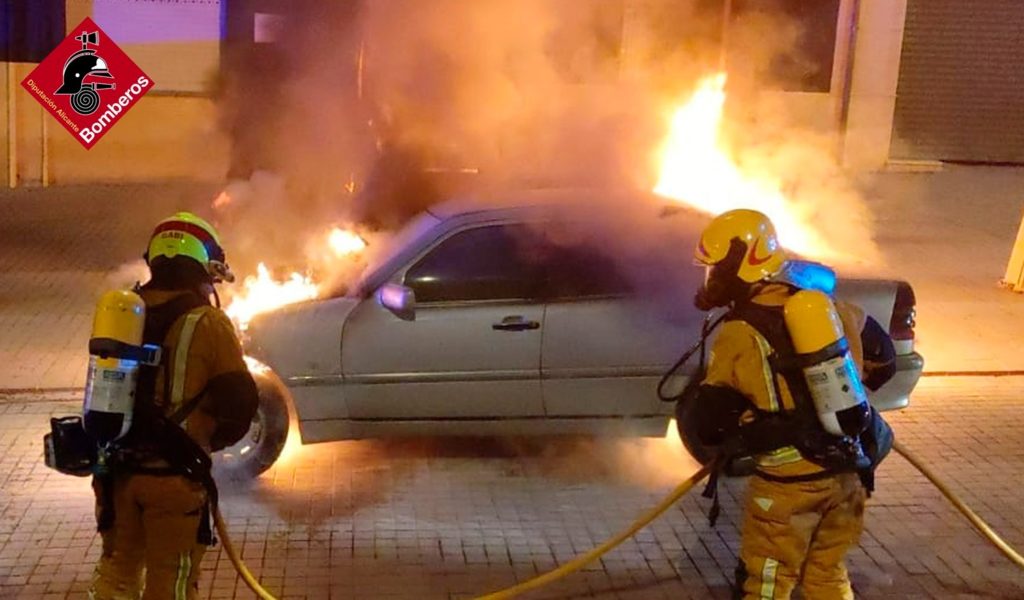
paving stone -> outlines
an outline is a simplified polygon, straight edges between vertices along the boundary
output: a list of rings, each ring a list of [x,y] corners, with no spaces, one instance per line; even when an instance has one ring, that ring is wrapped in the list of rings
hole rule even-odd
[[[456,439],[413,443],[384,441],[342,442],[304,447],[250,485],[223,484],[222,500],[229,527],[252,570],[273,593],[299,598],[464,598],[522,581],[565,562],[626,525],[673,487],[673,482],[651,486],[648,472],[665,468],[660,464],[635,464],[629,469],[595,468],[587,485],[580,485],[580,475],[552,476],[551,460],[582,465],[595,454],[512,453]],[[61,475],[42,466],[40,442],[50,417],[76,411],[77,401],[6,401],[0,408],[0,598],[81,597],[99,551],[89,481]],[[869,503],[862,545],[850,554],[850,570],[859,598],[1024,598],[1024,575],[985,542],[905,460],[894,455],[880,469],[877,492]],[[1010,543],[1024,548],[1024,502],[1019,483],[1024,477],[1024,456],[1017,446],[1019,417],[1024,411],[1024,378],[924,378],[909,410],[889,415],[899,440],[923,459],[998,528]],[[722,485],[723,517],[715,530],[707,527],[705,500],[688,496],[651,527],[579,573],[537,593],[536,598],[727,598],[738,541],[737,523],[745,480],[732,478]],[[238,580],[220,546],[209,551],[202,565],[203,598],[247,598],[251,595]],[[663,441],[611,442],[601,456],[612,455],[618,444],[669,444]],[[679,478],[693,469],[680,455]],[[329,509],[339,503],[349,508],[336,514]]]

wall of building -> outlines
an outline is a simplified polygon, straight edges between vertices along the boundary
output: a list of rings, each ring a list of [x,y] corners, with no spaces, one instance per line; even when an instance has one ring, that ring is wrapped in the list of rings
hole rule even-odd
[[[13,122],[17,185],[170,179],[222,180],[227,170],[228,141],[216,128],[216,107],[206,90],[216,74],[218,39],[211,39],[208,31],[192,39],[166,39],[176,34],[171,27],[162,38],[160,28],[152,24],[147,28],[140,23],[142,34],[119,45],[154,79],[155,87],[139,102],[90,150],[86,150],[21,87],[20,83],[36,65],[25,63],[14,63],[12,76],[8,76],[8,64],[0,63],[3,74],[0,83],[0,156],[3,167],[0,181],[10,186],[9,168],[10,122]],[[93,17],[115,41],[120,41],[116,32],[138,16],[118,13],[119,6],[139,6],[132,3],[118,3],[111,0],[67,0],[67,29],[75,28],[87,15]],[[220,4],[218,0],[204,0],[206,13]],[[163,3],[163,10],[188,10],[189,3],[180,8]],[[146,42],[145,31],[151,31],[154,41]],[[219,35],[219,27],[214,27],[214,35]]]
[[[859,0],[859,14],[856,39],[853,55],[853,64],[848,113],[842,139],[844,164],[853,171],[876,170],[884,168],[888,163],[893,128],[900,60],[907,4],[906,0]]]
[[[156,81],[156,87],[123,118],[92,150],[85,150],[20,87],[20,82],[35,65],[15,64],[12,78],[7,76],[7,64],[0,64],[0,157],[3,166],[0,181],[8,184],[9,122],[13,122],[18,183],[23,184],[57,183],[174,178],[221,180],[228,170],[229,141],[216,129],[216,107],[206,91],[216,73],[218,40],[211,40],[207,26],[196,39],[171,39],[175,27],[161,28],[155,15],[141,15],[153,21],[140,29],[151,32],[154,41],[147,42],[146,34],[126,33],[134,16],[118,13],[118,6],[133,5],[115,0],[67,0],[67,22],[69,30],[88,15],[129,37],[122,46]],[[765,108],[772,118],[834,137],[838,156],[851,171],[883,169],[888,162],[907,0],[842,0],[831,86],[828,92],[765,92]],[[200,5],[186,4],[172,9],[203,12],[205,20],[221,0],[200,0]],[[641,11],[646,0],[637,0],[626,7]],[[13,82],[13,111],[8,105]]]
[[[892,135],[901,48],[907,0],[842,0],[840,11],[831,89],[828,93],[788,92],[764,92],[764,109],[772,119],[781,119],[795,126],[834,137],[837,157],[848,170],[855,172],[876,171],[886,168],[889,162],[890,139]]]

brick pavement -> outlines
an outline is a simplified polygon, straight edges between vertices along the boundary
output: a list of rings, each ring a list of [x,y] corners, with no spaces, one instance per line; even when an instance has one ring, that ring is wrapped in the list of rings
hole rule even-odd
[[[694,469],[668,441],[590,443],[584,440],[522,445],[493,441],[428,440],[400,442],[343,442],[301,448],[253,484],[223,488],[223,507],[236,543],[252,569],[272,591],[286,598],[467,598],[554,567],[620,529],[672,488],[673,481]],[[1024,576],[968,526],[940,495],[900,457],[892,457],[880,471],[879,490],[869,504],[866,535],[849,560],[859,598],[1024,598]],[[81,598],[98,551],[88,482],[50,472],[41,463],[40,441],[48,416],[76,410],[75,402],[5,401],[0,406],[0,598]],[[1024,510],[1020,490],[1024,469],[1020,416],[1024,410],[1024,377],[998,378],[936,378],[923,381],[911,409],[891,417],[898,436],[1017,547],[1024,548]],[[724,512],[716,530],[709,529],[703,516],[707,504],[693,493],[652,526],[593,566],[530,598],[725,598],[737,546],[738,503],[744,481],[731,479],[724,488]],[[249,598],[220,549],[213,549],[203,562],[202,598]]]
[[[2,191],[0,199],[0,285],[0,389],[51,388],[81,387],[84,383],[87,358],[84,350],[97,296],[112,286],[130,284],[139,276],[140,259],[153,223],[175,211],[207,206],[216,192],[216,186],[183,182],[168,182],[152,184],[69,186]]]

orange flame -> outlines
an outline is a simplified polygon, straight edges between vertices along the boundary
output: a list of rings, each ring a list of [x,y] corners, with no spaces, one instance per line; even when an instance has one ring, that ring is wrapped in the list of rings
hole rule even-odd
[[[689,101],[676,110],[671,120],[670,130],[661,152],[659,179],[654,189],[655,194],[678,201],[714,216],[736,208],[751,208],[765,213],[773,222],[784,245],[799,254],[810,257],[823,258],[835,256],[835,252],[810,223],[810,215],[786,197],[776,176],[770,173],[745,173],[720,139],[720,127],[726,95],[724,89],[727,75],[719,73],[703,79]]]
[[[289,426],[285,444],[275,462],[276,468],[282,468],[299,456],[302,448],[301,438],[298,428],[297,421],[293,414],[289,414]],[[244,359],[249,371],[256,377],[268,376],[271,372],[270,367],[258,360],[245,354]],[[244,454],[252,450],[249,448],[242,448],[239,454]]]
[[[274,278],[266,264],[262,262],[258,264],[256,276],[247,276],[242,283],[243,291],[235,294],[225,311],[234,322],[240,331],[246,331],[249,323],[254,316],[290,304],[315,299],[320,296],[323,287],[309,274],[303,275],[297,272],[292,272],[286,277],[280,280]],[[334,259],[355,257],[366,249],[367,243],[357,233],[333,226],[324,238],[324,246]]]
[[[336,257],[340,258],[361,252],[366,248],[367,244],[359,235],[351,231],[333,227],[328,234],[328,245]]]
[[[310,276],[305,276],[293,271],[286,279],[279,281],[274,279],[266,265],[261,262],[257,268],[257,276],[247,276],[242,284],[245,291],[233,299],[225,311],[236,324],[240,331],[245,331],[254,316],[289,304],[314,299],[320,294],[317,284],[313,282]]]

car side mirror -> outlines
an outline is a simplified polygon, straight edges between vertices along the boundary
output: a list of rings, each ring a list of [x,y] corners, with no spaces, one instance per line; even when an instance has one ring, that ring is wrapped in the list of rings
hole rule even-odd
[[[415,306],[416,302],[414,290],[403,285],[388,283],[381,287],[377,293],[377,300],[384,307],[403,320],[410,321],[415,320]]]

